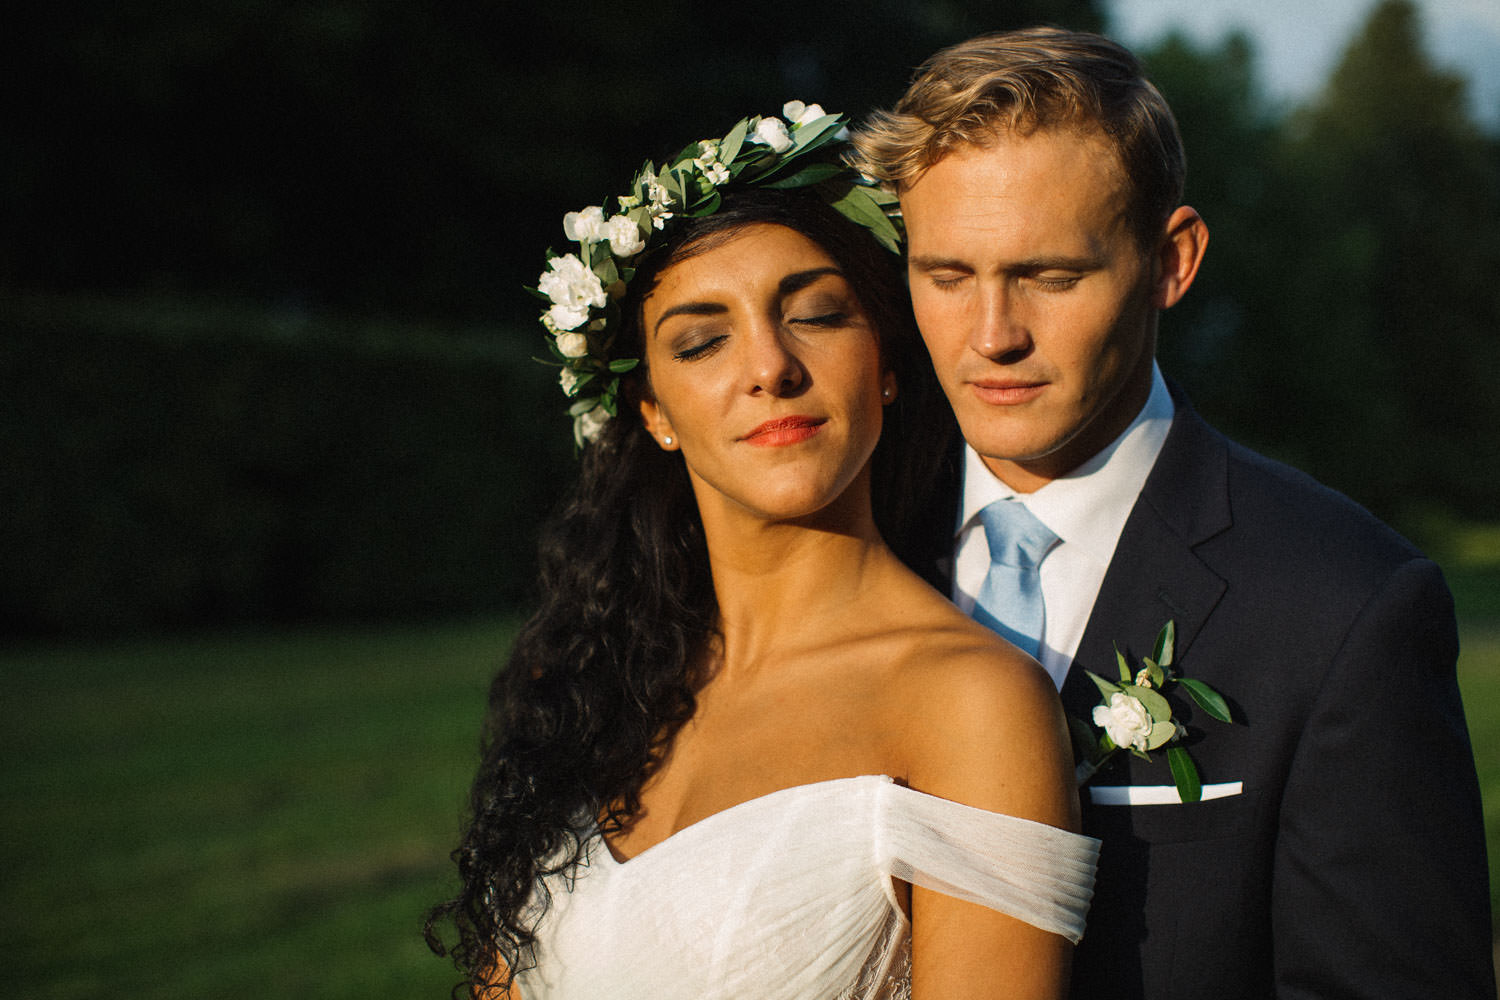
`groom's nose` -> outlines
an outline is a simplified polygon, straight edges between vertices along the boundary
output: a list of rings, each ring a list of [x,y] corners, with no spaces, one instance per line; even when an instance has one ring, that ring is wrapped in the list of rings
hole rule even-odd
[[[998,283],[982,289],[975,301],[975,311],[971,318],[969,345],[976,353],[995,361],[1005,361],[1025,352],[1031,347],[1032,340],[1023,305],[1018,299],[1017,291],[1006,283]]]

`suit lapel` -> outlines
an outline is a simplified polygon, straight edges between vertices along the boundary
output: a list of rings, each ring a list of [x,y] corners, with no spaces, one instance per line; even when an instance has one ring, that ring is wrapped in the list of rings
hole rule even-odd
[[[1088,669],[1108,678],[1116,678],[1115,645],[1135,661],[1148,654],[1158,631],[1169,619],[1175,622],[1177,655],[1183,655],[1225,591],[1226,582],[1200,559],[1193,548],[1230,526],[1226,443],[1208,427],[1180,394],[1173,392],[1177,408],[1171,431],[1124,528],[1061,694],[1068,712],[1087,720],[1099,693],[1083,672]]]

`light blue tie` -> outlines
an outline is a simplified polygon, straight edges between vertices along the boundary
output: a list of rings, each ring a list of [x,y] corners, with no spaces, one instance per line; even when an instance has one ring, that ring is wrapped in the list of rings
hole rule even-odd
[[[1038,655],[1044,612],[1039,572],[1040,563],[1059,539],[1021,503],[1011,499],[1003,499],[991,503],[980,511],[991,558],[990,567],[976,600],[973,617],[1034,657]]]

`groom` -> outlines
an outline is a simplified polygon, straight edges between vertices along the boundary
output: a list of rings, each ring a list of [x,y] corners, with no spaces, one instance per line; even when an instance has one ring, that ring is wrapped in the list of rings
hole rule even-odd
[[[1206,249],[1207,226],[1181,201],[1185,161],[1172,113],[1127,51],[1097,35],[1038,29],[975,38],[935,55],[890,114],[877,114],[856,139],[864,170],[896,187],[909,235],[909,275],[916,319],[968,446],[953,454],[951,506],[940,512],[942,573],[956,602],[1034,653],[1058,684],[1069,714],[1088,721],[1100,695],[1083,671],[1116,677],[1114,645],[1139,659],[1167,620],[1175,621],[1178,670],[1225,695],[1235,722],[1215,722],[1183,699],[1175,706],[1203,782],[1203,802],[1181,803],[1162,751],[1147,762],[1120,753],[1083,788],[1084,831],[1103,840],[1096,895],[1074,970],[1075,996],[1158,1000],[1247,997],[1495,997],[1483,828],[1473,761],[1455,678],[1456,636],[1451,599],[1437,567],[1360,507],[1299,473],[1247,451],[1210,429],[1154,364],[1157,317],[1188,291]],[[1030,554],[1002,554],[1016,538]]]

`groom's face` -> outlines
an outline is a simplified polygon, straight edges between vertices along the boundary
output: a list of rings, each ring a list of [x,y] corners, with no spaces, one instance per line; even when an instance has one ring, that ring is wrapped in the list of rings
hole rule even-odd
[[[1153,259],[1129,226],[1129,189],[1117,154],[1101,135],[1052,128],[1023,136],[1001,132],[986,146],[962,146],[948,153],[902,192],[901,205],[909,235],[909,275],[916,320],[965,437],[997,476],[1018,490],[1031,491],[1078,466],[1117,437],[1139,411],[1149,393],[1157,316],[1152,300]]]

